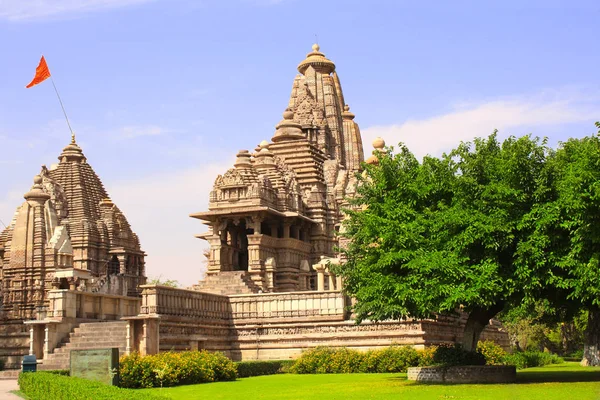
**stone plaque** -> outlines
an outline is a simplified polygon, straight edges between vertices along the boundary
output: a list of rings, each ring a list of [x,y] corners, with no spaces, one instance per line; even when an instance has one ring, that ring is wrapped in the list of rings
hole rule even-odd
[[[105,349],[71,350],[70,355],[70,375],[91,380],[99,381],[109,385],[118,385],[119,357],[119,352],[118,348],[107,348]]]

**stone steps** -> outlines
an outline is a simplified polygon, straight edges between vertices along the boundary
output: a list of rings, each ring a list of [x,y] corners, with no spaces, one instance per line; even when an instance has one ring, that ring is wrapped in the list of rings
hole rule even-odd
[[[247,294],[258,293],[261,289],[251,280],[246,271],[227,271],[207,276],[204,281],[200,281],[198,284],[193,286],[193,290],[204,292],[224,295],[239,294]]]
[[[70,366],[70,350],[76,350],[110,348],[117,347],[121,356],[126,352],[126,345],[127,322],[123,321],[118,321],[114,322],[106,322],[84,323],[75,328],[57,349],[44,360],[39,369],[43,370],[56,369],[68,369]]]

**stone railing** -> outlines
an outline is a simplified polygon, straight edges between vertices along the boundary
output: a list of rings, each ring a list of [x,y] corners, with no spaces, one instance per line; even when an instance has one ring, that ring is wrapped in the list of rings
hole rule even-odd
[[[49,306],[46,313],[46,317],[52,319],[72,318],[87,319],[110,320],[117,320],[122,317],[138,315],[140,303],[140,299],[132,297],[103,294],[87,292],[74,291],[66,289],[59,289],[57,290],[51,290],[48,295],[49,302]]]
[[[231,315],[228,298],[220,295],[199,292],[191,290],[175,288],[157,285],[142,285],[142,303],[140,311],[140,315],[152,315],[171,316],[217,320],[229,319]]]
[[[313,320],[322,318],[330,320],[333,319],[343,319],[345,310],[345,296],[340,292],[306,292],[275,293],[247,295],[235,295],[229,296],[232,317],[234,321],[258,318],[264,319],[309,317]]]

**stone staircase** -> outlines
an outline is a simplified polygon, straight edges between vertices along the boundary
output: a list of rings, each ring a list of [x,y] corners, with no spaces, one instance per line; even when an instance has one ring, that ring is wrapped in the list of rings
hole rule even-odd
[[[127,321],[111,321],[109,322],[100,322],[82,323],[71,332],[58,348],[43,361],[43,363],[38,365],[38,369],[45,370],[66,369],[70,369],[70,350],[92,349],[109,348],[118,347],[120,356],[125,354],[126,349]]]
[[[210,293],[224,295],[260,293],[260,287],[253,282],[246,271],[227,271],[215,274],[207,275],[205,279],[197,284],[192,286],[193,290]]]

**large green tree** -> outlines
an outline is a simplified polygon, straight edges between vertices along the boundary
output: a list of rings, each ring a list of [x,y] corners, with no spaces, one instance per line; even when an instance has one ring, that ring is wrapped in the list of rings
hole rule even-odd
[[[580,139],[571,139],[561,145],[554,155],[548,159],[549,192],[552,191],[552,201],[539,206],[538,221],[536,221],[538,241],[531,246],[534,252],[546,258],[551,269],[545,297],[553,301],[554,306],[571,314],[579,309],[589,310],[584,351],[584,362],[589,365],[600,365],[600,136],[591,136]],[[600,131],[600,124],[596,124]]]
[[[378,165],[366,165],[345,226],[345,235],[352,240],[344,251],[348,261],[336,271],[345,278],[345,291],[357,300],[354,310],[359,321],[365,319],[428,318],[440,313],[452,313],[460,308],[469,313],[464,332],[463,346],[467,349],[474,349],[483,329],[497,313],[525,301],[536,301],[550,280],[547,261],[528,249],[539,233],[529,221],[538,204],[547,202],[552,193],[547,190],[546,160],[552,152],[543,141],[529,137],[516,138],[510,137],[500,144],[495,133],[488,138],[460,144],[455,150],[438,158],[427,156],[420,163],[402,143],[397,154],[390,150],[380,155]]]

